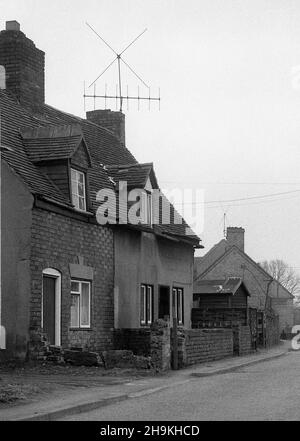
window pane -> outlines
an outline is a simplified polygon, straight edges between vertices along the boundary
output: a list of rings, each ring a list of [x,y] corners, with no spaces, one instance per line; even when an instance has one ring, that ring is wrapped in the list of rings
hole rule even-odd
[[[80,325],[83,326],[89,326],[90,324],[90,285],[87,283],[83,283],[81,284],[82,288],[80,300]]]
[[[71,295],[71,327],[79,327],[79,300],[80,296],[78,295]]]
[[[177,300],[178,314],[177,312],[178,319],[178,323],[182,323],[182,294],[182,290],[180,289],[178,289]]]
[[[77,195],[76,194],[72,194],[72,199],[73,205],[76,207],[74,208],[79,208],[79,199]]]
[[[79,183],[78,186],[78,195],[80,196],[84,196],[84,188],[83,184]]]
[[[77,282],[71,281],[71,291],[78,292],[79,294],[79,282]]]
[[[78,171],[74,169],[71,169],[71,186],[72,198],[72,202],[75,207],[75,208],[86,211],[86,204],[85,197],[86,199],[85,188],[85,178],[84,173]]]
[[[153,195],[149,194],[147,196],[148,203],[147,210],[147,218],[148,224],[151,224],[152,218],[152,196]]]
[[[71,177],[72,181],[76,181],[76,171],[73,169],[71,169]]]
[[[141,320],[141,324],[145,324],[146,322],[146,288],[143,284],[141,287],[141,288],[140,313]]]
[[[84,210],[85,210],[85,203],[84,198],[80,197],[79,198],[78,200],[79,204],[79,209]]]
[[[147,286],[147,323],[150,324],[152,323],[152,288],[151,286]]]

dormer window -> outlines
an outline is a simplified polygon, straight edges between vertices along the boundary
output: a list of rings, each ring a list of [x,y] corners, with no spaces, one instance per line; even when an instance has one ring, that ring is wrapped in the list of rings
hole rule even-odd
[[[82,172],[78,170],[71,168],[71,184],[72,198],[72,202],[76,209],[84,211],[86,211],[86,194],[85,177],[85,173]]]

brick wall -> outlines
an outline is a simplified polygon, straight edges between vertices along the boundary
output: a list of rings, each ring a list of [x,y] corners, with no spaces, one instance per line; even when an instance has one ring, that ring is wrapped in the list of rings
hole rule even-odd
[[[245,355],[250,353],[252,349],[251,346],[251,333],[250,328],[248,325],[244,326],[240,325],[233,328],[233,335],[234,353],[238,354],[239,355]]]
[[[109,109],[99,109],[92,111],[88,111],[86,114],[87,119],[102,127],[106,128],[116,135],[123,144],[125,144],[125,116],[122,112],[116,111],[112,111]]]
[[[269,347],[279,344],[280,336],[279,321],[279,317],[275,314],[267,313],[266,316],[266,346]]]
[[[113,348],[113,329],[114,325],[113,292],[114,257],[113,252],[113,231],[109,228],[77,220],[44,210],[36,208],[33,211],[32,226],[31,277],[30,327],[31,334],[35,336],[41,332],[42,272],[45,268],[53,268],[60,271],[62,280],[61,307],[61,342],[63,347],[70,347],[77,346],[97,351]],[[70,303],[71,299],[70,292],[71,282],[69,268],[69,263],[78,263],[77,256],[83,257],[84,265],[94,268],[94,278],[92,282],[91,299],[91,329],[70,330]]]
[[[211,361],[221,359],[227,356],[233,356],[233,333],[231,329],[193,329],[191,330],[184,330],[180,331],[178,344],[179,356],[179,366],[186,365],[186,366],[198,363]]]
[[[289,332],[291,328],[293,325],[293,299],[281,298],[272,298],[271,301],[272,309],[273,309],[275,313],[279,315],[279,329],[281,333],[284,329],[284,331]]]
[[[129,328],[125,329],[115,329],[114,334],[114,349],[120,349],[131,350],[134,354],[139,355],[150,356],[151,352],[151,332],[149,328],[134,328],[130,329]]]
[[[0,32],[0,65],[4,65],[6,72],[6,88],[15,95],[22,104],[29,104],[34,107],[44,103],[44,52],[36,48],[33,42],[25,36],[24,32],[18,31],[4,30]]]

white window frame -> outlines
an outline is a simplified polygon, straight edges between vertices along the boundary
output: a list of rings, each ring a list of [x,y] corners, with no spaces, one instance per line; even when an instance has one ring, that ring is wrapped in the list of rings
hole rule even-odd
[[[183,288],[179,287],[173,287],[172,290],[172,313],[174,318],[176,317],[179,325],[183,325],[184,323],[184,292]]]
[[[148,326],[152,324],[153,320],[153,285],[143,284],[141,284],[140,293],[140,324],[143,326]],[[148,311],[148,303],[149,305],[149,314]]]
[[[71,297],[75,295],[79,297],[79,315],[78,326],[75,326],[70,323],[70,328],[73,329],[89,329],[91,326],[91,282],[84,280],[71,279],[71,285],[73,283],[72,282],[80,284],[79,285],[79,291],[70,291],[71,295]],[[88,315],[89,320],[87,325],[83,325],[81,322],[81,304],[82,286],[83,284],[88,285],[89,289],[89,307],[88,312],[89,310],[89,317]]]
[[[152,192],[145,190],[144,190],[142,194],[142,204],[143,222],[144,224],[151,225],[153,224],[153,203]]]
[[[87,207],[86,200],[86,174],[83,172],[77,169],[73,168],[71,168],[71,188],[72,202],[76,209],[82,211],[86,211],[86,205]],[[83,190],[84,196],[79,195],[78,188],[78,184],[81,183],[78,178],[78,174],[83,176]],[[83,199],[84,204],[84,208],[83,209],[79,207],[79,198]],[[74,172],[75,174],[75,178],[74,180],[72,176]]]
[[[60,347],[61,343],[61,274],[59,271],[52,268],[45,268],[42,273],[43,275],[48,276],[55,278],[55,345]],[[43,293],[42,291],[41,314],[41,327],[43,330]]]

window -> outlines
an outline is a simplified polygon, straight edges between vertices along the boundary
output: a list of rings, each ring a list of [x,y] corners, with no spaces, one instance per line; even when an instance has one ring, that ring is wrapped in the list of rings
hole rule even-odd
[[[85,175],[84,173],[74,169],[71,169],[71,182],[72,198],[72,202],[77,209],[85,211],[86,209],[86,200],[85,179]]]
[[[152,323],[153,319],[153,286],[149,285],[143,285],[145,284],[141,285],[141,294],[140,307],[141,305],[140,314],[140,319],[141,325],[149,325]]]
[[[73,280],[71,282],[71,328],[90,328],[90,282],[86,282]]]
[[[142,207],[143,219],[143,223],[150,225],[152,225],[152,193],[149,192],[145,190],[142,195]]]
[[[173,315],[173,317],[177,317],[177,321],[179,325],[184,323],[184,304],[183,289],[174,287],[172,291],[173,295],[172,295]]]

